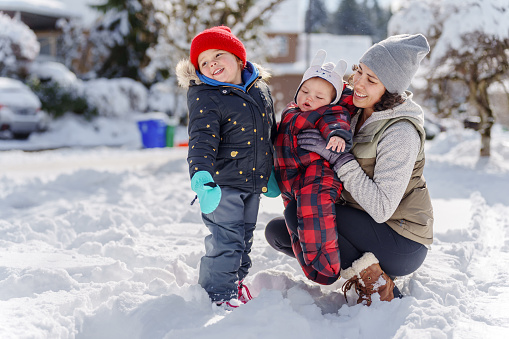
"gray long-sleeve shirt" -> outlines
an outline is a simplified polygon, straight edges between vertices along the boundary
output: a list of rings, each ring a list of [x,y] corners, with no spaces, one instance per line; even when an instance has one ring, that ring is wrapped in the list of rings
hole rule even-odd
[[[375,221],[380,223],[385,222],[391,217],[398,206],[402,198],[409,181],[420,149],[421,143],[419,134],[411,122],[403,120],[393,124],[384,131],[377,146],[376,163],[372,180],[367,176],[357,161],[351,161],[342,166],[337,172],[338,177],[342,180],[345,188],[352,196]],[[380,118],[374,113],[365,123],[361,129],[371,121]],[[397,108],[391,111],[391,115],[400,116]],[[358,119],[353,118],[352,123],[353,130]],[[420,114],[423,114],[419,107]]]

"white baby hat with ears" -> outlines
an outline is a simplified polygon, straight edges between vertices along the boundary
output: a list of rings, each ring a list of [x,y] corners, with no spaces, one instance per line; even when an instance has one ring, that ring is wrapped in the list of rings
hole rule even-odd
[[[346,61],[340,59],[337,65],[331,62],[326,63],[324,64],[327,54],[325,50],[318,50],[309,67],[305,72],[296,92],[294,100],[297,101],[297,95],[303,83],[307,80],[314,77],[322,78],[332,84],[336,91],[336,96],[330,104],[336,104],[339,100],[342,94],[343,86],[343,77],[346,71],[347,65]]]

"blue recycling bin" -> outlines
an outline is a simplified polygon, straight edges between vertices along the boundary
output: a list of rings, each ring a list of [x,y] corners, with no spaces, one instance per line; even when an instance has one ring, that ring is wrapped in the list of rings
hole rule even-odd
[[[141,133],[143,146],[147,148],[167,147],[167,138],[166,131],[168,126],[166,122],[162,120],[156,119],[138,120],[138,127]]]

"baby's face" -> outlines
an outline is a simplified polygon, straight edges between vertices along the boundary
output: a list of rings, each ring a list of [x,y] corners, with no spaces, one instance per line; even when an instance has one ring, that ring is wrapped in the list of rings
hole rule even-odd
[[[314,77],[307,80],[301,86],[297,95],[297,105],[301,111],[311,111],[315,110],[320,107],[330,104],[335,96],[335,90],[331,83],[323,79],[318,77]]]
[[[207,77],[224,83],[241,84],[242,82],[241,73],[243,66],[241,61],[233,54],[224,50],[214,49],[208,49],[199,54],[198,59],[199,71]]]

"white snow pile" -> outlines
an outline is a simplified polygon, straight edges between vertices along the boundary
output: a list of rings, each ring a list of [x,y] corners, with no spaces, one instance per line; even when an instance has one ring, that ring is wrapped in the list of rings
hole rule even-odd
[[[205,292],[197,283],[200,258],[204,252],[203,240],[208,231],[202,223],[197,204],[189,206],[194,194],[190,189],[185,148],[142,149],[138,146],[111,148],[104,147],[70,148],[37,152],[22,152],[6,141],[0,141],[6,150],[0,153],[0,338],[141,338],[199,338],[216,339],[230,338],[502,338],[509,336],[509,132],[497,125],[492,132],[492,156],[489,160],[479,159],[480,134],[452,126],[427,144],[427,164],[425,170],[435,210],[435,241],[422,267],[416,273],[395,280],[405,297],[391,302],[374,302],[371,307],[355,305],[353,295],[346,302],[340,290],[343,279],[330,286],[320,286],[307,280],[295,260],[273,250],[264,239],[264,227],[269,220],[282,214],[281,199],[262,198],[252,255],[253,266],[246,282],[256,298],[230,313],[214,311]],[[74,130],[69,123],[67,132],[78,140],[82,130]],[[140,137],[133,132],[131,142]]]

